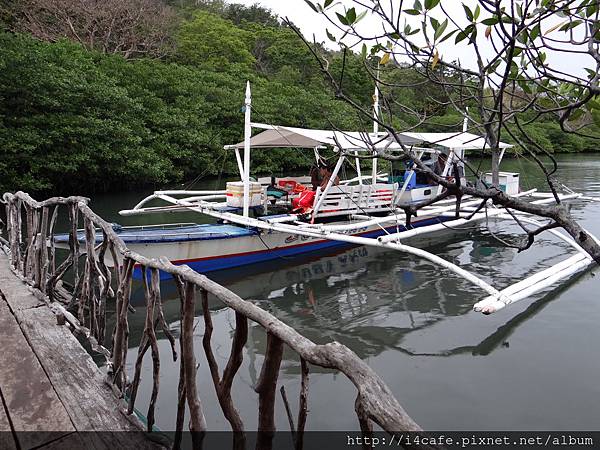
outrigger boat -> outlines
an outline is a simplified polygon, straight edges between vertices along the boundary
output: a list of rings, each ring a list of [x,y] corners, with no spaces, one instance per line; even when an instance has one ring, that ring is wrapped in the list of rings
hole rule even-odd
[[[251,122],[251,93],[249,82],[246,89],[244,142],[224,147],[235,153],[241,181],[227,184],[227,189],[214,191],[170,190],[157,191],[140,202],[132,209],[120,211],[123,216],[190,211],[216,219],[214,224],[182,224],[139,227],[120,227],[116,230],[129,248],[148,257],[165,256],[175,264],[185,264],[202,273],[262,262],[340,246],[363,245],[389,248],[423,258],[464,278],[488,295],[474,306],[476,310],[489,313],[535,293],[572,275],[593,263],[593,259],[569,237],[554,229],[547,230],[576,250],[573,256],[500,291],[476,275],[430,252],[405,242],[417,242],[424,236],[490,220],[513,220],[516,214],[522,224],[541,226],[539,219],[524,213],[507,211],[489,202],[483,210],[479,209],[482,199],[463,197],[458,213],[454,197],[420,209],[417,217],[407,225],[404,212],[397,205],[427,201],[442,192],[443,186],[432,183],[413,168],[412,162],[402,163],[402,167],[392,166],[390,173],[378,173],[378,155],[384,151],[401,155],[409,148],[413,157],[438,166],[441,176],[457,175],[467,184],[464,167],[467,151],[486,149],[486,139],[466,131],[466,119],[463,131],[454,133],[399,133],[400,142],[378,129],[376,120],[373,132],[352,132],[306,129]],[[255,149],[266,151],[274,148],[292,148],[312,151],[318,164],[324,149],[333,149],[337,160],[325,185],[312,190],[309,177],[262,178],[251,180],[251,151]],[[500,186],[507,195],[528,200],[535,205],[555,203],[554,195],[533,190],[520,191],[518,173],[500,172]],[[343,167],[354,159],[357,177],[336,183]],[[599,200],[566,189],[558,195],[561,200]],[[361,175],[361,155],[373,158],[371,175]],[[67,245],[68,235],[57,236],[57,243]],[[374,114],[379,115],[378,93],[376,88]],[[500,159],[511,145],[502,142]],[[483,182],[491,183],[491,174],[485,174]],[[252,129],[262,130],[253,136]]]

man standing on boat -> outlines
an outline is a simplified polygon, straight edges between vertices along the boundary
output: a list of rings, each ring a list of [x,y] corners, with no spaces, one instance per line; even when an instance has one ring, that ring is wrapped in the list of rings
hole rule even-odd
[[[319,173],[322,179],[320,186],[322,190],[326,187],[330,180],[333,174],[333,168],[329,165],[324,165],[326,166],[319,168]],[[339,176],[336,176],[333,184],[338,186],[340,181]]]

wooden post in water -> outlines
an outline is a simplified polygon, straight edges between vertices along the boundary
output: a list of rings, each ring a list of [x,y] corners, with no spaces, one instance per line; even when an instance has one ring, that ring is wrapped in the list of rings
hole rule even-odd
[[[194,353],[193,337],[195,304],[195,294],[196,288],[194,283],[186,282],[184,286],[184,301],[182,327],[182,341],[181,356],[183,360],[184,368],[186,398],[190,413],[190,430],[192,434],[195,449],[199,444],[207,428],[206,421],[203,411],[202,404],[198,396],[196,385],[196,361]]]
[[[276,396],[276,390],[279,370],[283,354],[283,341],[269,331],[267,334],[267,344],[265,357],[257,385],[254,390],[259,394],[259,414],[257,444],[257,449],[270,449],[272,446],[272,439],[276,430],[274,416],[274,411]]]

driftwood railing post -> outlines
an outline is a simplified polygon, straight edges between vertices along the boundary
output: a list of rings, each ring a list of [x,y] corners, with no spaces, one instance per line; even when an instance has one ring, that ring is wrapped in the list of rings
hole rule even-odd
[[[195,304],[195,298],[196,286],[192,283],[186,282],[184,286],[184,302],[182,326],[182,341],[181,356],[184,362],[185,389],[187,402],[190,412],[190,428],[194,441],[194,446],[200,445],[197,443],[202,440],[203,434],[207,429],[206,420],[203,411],[202,404],[198,396],[196,385],[196,361],[194,353],[193,339]]]
[[[307,362],[302,358],[300,359],[301,365],[301,385],[299,399],[298,424],[295,435],[295,449],[299,450],[303,448],[303,439],[308,410],[308,397],[309,375],[309,368]]]
[[[276,430],[275,425],[274,412],[276,396],[277,381],[284,348],[282,340],[268,331],[267,336],[267,344],[265,357],[257,385],[254,390],[259,394],[259,417],[258,426],[257,449],[270,449],[272,444],[272,439]]]
[[[156,332],[160,328],[171,344],[173,360],[177,359],[176,342],[164,317],[160,289],[160,271],[173,276],[180,296],[179,375],[176,427],[173,449],[180,449],[187,403],[190,416],[189,426],[195,448],[200,448],[207,425],[196,382],[197,368],[194,350],[194,332],[196,289],[200,290],[205,329],[202,344],[219,404],[234,433],[234,449],[246,449],[246,438],[242,419],[234,404],[231,392],[234,380],[242,364],[244,349],[247,342],[250,320],[267,333],[266,353],[255,390],[258,394],[258,428],[257,449],[271,449],[275,429],[275,407],[278,378],[285,346],[300,358],[301,378],[296,426],[283,387],[282,395],[293,434],[295,450],[303,449],[303,434],[308,418],[309,364],[342,372],[357,388],[355,410],[363,435],[372,433],[374,423],[388,432],[421,431],[418,425],[408,416],[383,380],[351,350],[336,342],[318,346],[266,311],[207,278],[185,266],[175,266],[165,259],[149,259],[130,250],[107,222],[92,211],[83,197],[53,198],[39,203],[23,192],[3,195],[7,216],[8,248],[12,268],[48,297],[51,302],[62,299],[77,309],[78,320],[62,306],[56,306],[75,331],[88,338],[93,347],[111,358],[112,374],[111,382],[124,394],[129,394],[128,413],[133,414],[140,384],[144,354],[151,350],[153,373],[153,385],[147,413],[149,432],[155,423],[155,408],[160,386],[160,357]],[[134,270],[142,274],[146,303],[144,332],[138,348],[132,383],[128,385],[126,366],[129,343],[129,327],[128,318]],[[235,326],[230,354],[221,376],[211,345],[213,324],[208,302],[209,293],[235,313]],[[69,252],[64,261],[56,267],[54,234],[59,205],[65,205],[69,220]],[[106,301],[114,296],[116,304],[111,353],[102,346],[106,329]],[[62,286],[63,277],[70,271],[73,277],[73,293],[68,293]],[[108,250],[113,263],[112,270],[107,266],[105,258]],[[83,222],[83,230],[77,230],[80,216]],[[101,232],[103,242],[95,243]],[[80,252],[80,241],[85,247],[85,252]],[[82,257],[83,273],[79,269]],[[22,222],[24,208],[26,220]],[[54,208],[50,219],[50,207]]]
[[[219,374],[219,369],[211,347],[211,339],[213,327],[210,311],[208,305],[208,291],[202,290],[202,303],[205,328],[203,340],[203,345],[218,400],[225,417],[229,422],[233,432],[234,444],[234,449],[244,449],[246,446],[246,440],[243,422],[238,412],[233,403],[231,395],[231,389],[235,376],[243,361],[243,350],[247,340],[248,334],[248,322],[246,317],[238,313],[235,314],[235,329],[230,356],[221,378]]]
[[[186,398],[187,398],[185,378],[185,365],[183,356],[180,358],[178,392],[178,398],[176,422],[173,450],[179,450],[181,443],[185,413]],[[178,275],[174,276],[174,281],[179,294],[180,304],[180,329],[183,330],[183,313],[185,305],[185,287],[183,282]],[[181,349],[183,349],[183,333],[180,333],[179,344]]]
[[[116,314],[117,314],[115,327],[113,348],[112,353],[113,377],[113,381],[122,392],[125,389],[127,380],[124,365],[126,361],[128,342],[128,318],[127,320],[131,287],[131,282],[135,261],[130,258],[126,258],[123,265],[120,278],[120,282],[116,298]]]

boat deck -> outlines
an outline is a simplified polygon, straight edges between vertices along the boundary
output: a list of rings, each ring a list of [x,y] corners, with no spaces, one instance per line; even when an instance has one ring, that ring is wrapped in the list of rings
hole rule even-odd
[[[126,244],[141,243],[157,243],[178,242],[219,239],[225,239],[235,237],[250,236],[258,233],[254,230],[239,226],[227,224],[179,224],[181,225],[167,226],[163,225],[155,226],[123,227],[115,226],[115,231]],[[69,234],[57,234],[54,239],[57,244],[68,244],[69,240]],[[78,230],[78,239],[81,243],[85,241],[84,231]],[[96,239],[96,243],[102,242],[102,235],[97,233]]]

